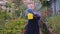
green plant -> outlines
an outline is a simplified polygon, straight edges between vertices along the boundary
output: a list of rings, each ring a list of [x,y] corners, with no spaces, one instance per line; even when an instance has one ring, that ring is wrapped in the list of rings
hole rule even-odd
[[[7,31],[8,34],[10,33],[13,34],[20,34],[20,32],[24,29],[25,19],[21,19],[17,20],[13,20],[9,21],[5,24],[5,29],[3,30]]]
[[[49,24],[49,26],[53,28],[51,29],[56,32],[58,34],[60,34],[60,15],[52,17],[51,16],[48,20]]]

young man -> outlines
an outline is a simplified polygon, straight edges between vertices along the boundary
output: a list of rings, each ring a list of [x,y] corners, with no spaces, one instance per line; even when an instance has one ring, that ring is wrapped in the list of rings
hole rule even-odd
[[[26,32],[25,34],[39,34],[39,25],[40,21],[39,23],[40,19],[40,14],[34,10],[35,8],[34,3],[29,3],[27,6],[27,8],[25,16],[28,17],[29,12],[30,13],[33,14],[33,19],[29,19],[27,17],[28,20],[28,22]]]

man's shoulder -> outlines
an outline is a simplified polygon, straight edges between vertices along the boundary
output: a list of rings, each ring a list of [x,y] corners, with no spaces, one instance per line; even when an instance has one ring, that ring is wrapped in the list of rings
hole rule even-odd
[[[27,9],[26,12],[34,14],[34,13],[33,9]]]

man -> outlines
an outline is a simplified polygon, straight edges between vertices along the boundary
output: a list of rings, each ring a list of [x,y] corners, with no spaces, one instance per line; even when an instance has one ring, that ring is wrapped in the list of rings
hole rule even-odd
[[[27,10],[25,16],[28,17],[29,12],[30,13],[33,14],[33,19],[29,19],[27,18],[28,22],[26,32],[25,34],[39,34],[39,25],[40,21],[39,23],[40,19],[40,15],[38,11],[37,13],[34,9],[35,9],[34,3],[28,3],[27,8]]]

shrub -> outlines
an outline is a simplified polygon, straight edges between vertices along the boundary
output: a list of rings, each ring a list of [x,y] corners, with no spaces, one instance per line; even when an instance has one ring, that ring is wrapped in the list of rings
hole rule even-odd
[[[58,34],[60,34],[60,15],[52,17],[51,16],[48,20],[49,24],[49,26],[51,26],[53,31],[54,31]]]

